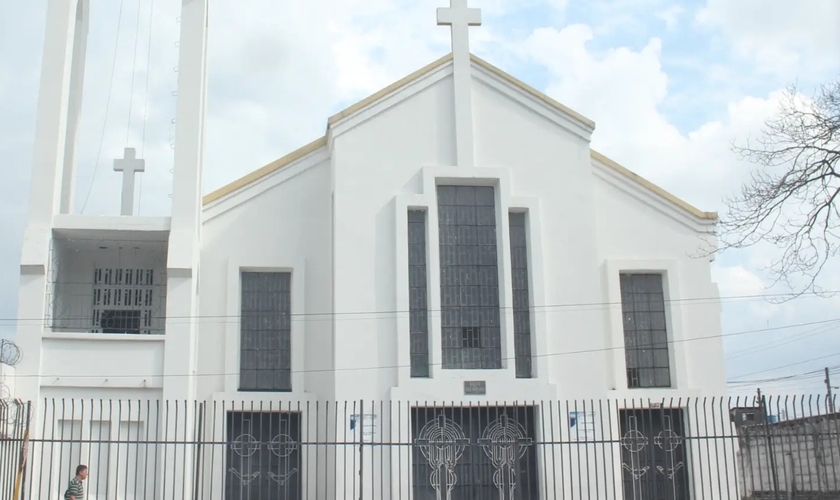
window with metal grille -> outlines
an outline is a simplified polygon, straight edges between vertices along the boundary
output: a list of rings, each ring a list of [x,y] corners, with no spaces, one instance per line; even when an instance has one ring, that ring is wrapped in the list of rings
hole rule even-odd
[[[530,378],[532,374],[531,335],[528,256],[525,213],[509,213],[509,219],[513,304],[514,326],[514,343],[515,369],[517,378]]]
[[[154,271],[149,269],[98,268],[94,270],[92,320],[94,333],[105,333],[148,334],[152,333],[152,312],[154,307],[155,277]]]
[[[622,273],[620,277],[620,285],[622,301],[622,309],[628,388],[662,388],[671,387],[671,380],[668,336],[667,332],[662,275],[649,273]]]
[[[411,377],[429,377],[429,370],[428,313],[427,300],[426,230],[427,226],[426,212],[421,210],[408,210],[408,257],[410,334],[410,369]]]
[[[292,389],[291,382],[291,272],[243,272],[241,276],[241,314],[240,379],[239,388],[243,391],[288,391]]]
[[[442,368],[447,369],[501,369],[501,346],[495,196],[493,187],[459,186],[438,186],[437,193],[438,199],[441,293],[442,349]],[[466,347],[463,341],[463,328],[472,328],[474,332]]]

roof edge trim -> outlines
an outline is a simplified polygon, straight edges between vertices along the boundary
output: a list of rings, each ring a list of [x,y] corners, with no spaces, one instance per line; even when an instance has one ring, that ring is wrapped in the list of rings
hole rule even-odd
[[[327,145],[327,139],[325,135],[306,145],[232,182],[206,195],[202,199],[203,205],[207,205],[224,197],[238,190],[287,166]]]
[[[711,212],[703,211],[697,208],[648,180],[600,153],[590,148],[590,155],[592,159],[599,162],[620,174],[630,180],[642,186],[648,190],[682,209],[692,215],[702,220],[717,221],[719,217],[717,212]]]

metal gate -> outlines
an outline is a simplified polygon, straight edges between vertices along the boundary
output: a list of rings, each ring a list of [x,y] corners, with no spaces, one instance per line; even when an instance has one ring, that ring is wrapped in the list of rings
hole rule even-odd
[[[227,465],[225,488],[225,500],[269,500],[296,500],[301,498],[300,414],[295,412],[228,412],[227,417],[228,440]]]
[[[689,500],[687,473],[686,452],[683,425],[682,411],[678,409],[654,409],[650,410],[621,410],[620,415],[624,498],[630,500]]]
[[[412,409],[413,457],[413,499],[451,500],[484,499],[515,500],[536,498],[539,494],[534,425],[534,411],[532,407],[484,407],[480,408],[416,408]]]

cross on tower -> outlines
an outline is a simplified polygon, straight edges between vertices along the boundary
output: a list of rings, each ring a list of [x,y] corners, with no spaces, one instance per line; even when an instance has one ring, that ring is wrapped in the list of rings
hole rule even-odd
[[[121,215],[125,216],[133,214],[135,173],[145,171],[145,160],[136,158],[136,152],[134,148],[124,148],[124,159],[114,159],[114,170],[123,173],[121,205]]]
[[[450,8],[437,8],[437,25],[442,26],[451,26],[453,63],[455,125],[456,157],[458,166],[469,167],[474,166],[474,159],[472,121],[469,35],[468,30],[469,26],[481,26],[481,9],[467,7],[467,0],[450,0]]]

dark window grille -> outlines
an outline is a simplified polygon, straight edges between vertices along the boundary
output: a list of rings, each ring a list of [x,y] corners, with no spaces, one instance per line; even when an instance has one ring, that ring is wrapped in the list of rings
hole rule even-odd
[[[531,327],[528,256],[526,226],[526,213],[510,213],[509,218],[513,303],[514,327],[514,345],[515,367],[517,378],[532,378]]]
[[[148,269],[124,268],[96,268],[93,273],[92,314],[93,331],[97,333],[136,334],[152,334],[152,311],[154,303],[155,284],[154,270]]]
[[[671,387],[671,379],[668,337],[666,321],[662,275],[649,273],[641,274],[624,273],[620,277],[620,281],[628,388],[664,388]]]
[[[437,190],[439,217],[441,292],[442,363],[443,369],[501,369],[501,345],[495,196],[493,187],[459,186],[439,186]],[[465,347],[462,338],[462,332],[465,327],[480,329],[480,345]]]
[[[408,210],[408,234],[409,296],[411,377],[429,377],[428,310],[427,301],[426,231],[427,225],[426,212],[419,210]]]
[[[102,333],[118,334],[122,333],[133,334],[140,334],[141,311],[137,310],[101,310],[99,319],[100,329]]]
[[[291,272],[243,272],[241,279],[241,334],[240,357],[240,391],[288,391],[292,389],[291,378]]]

